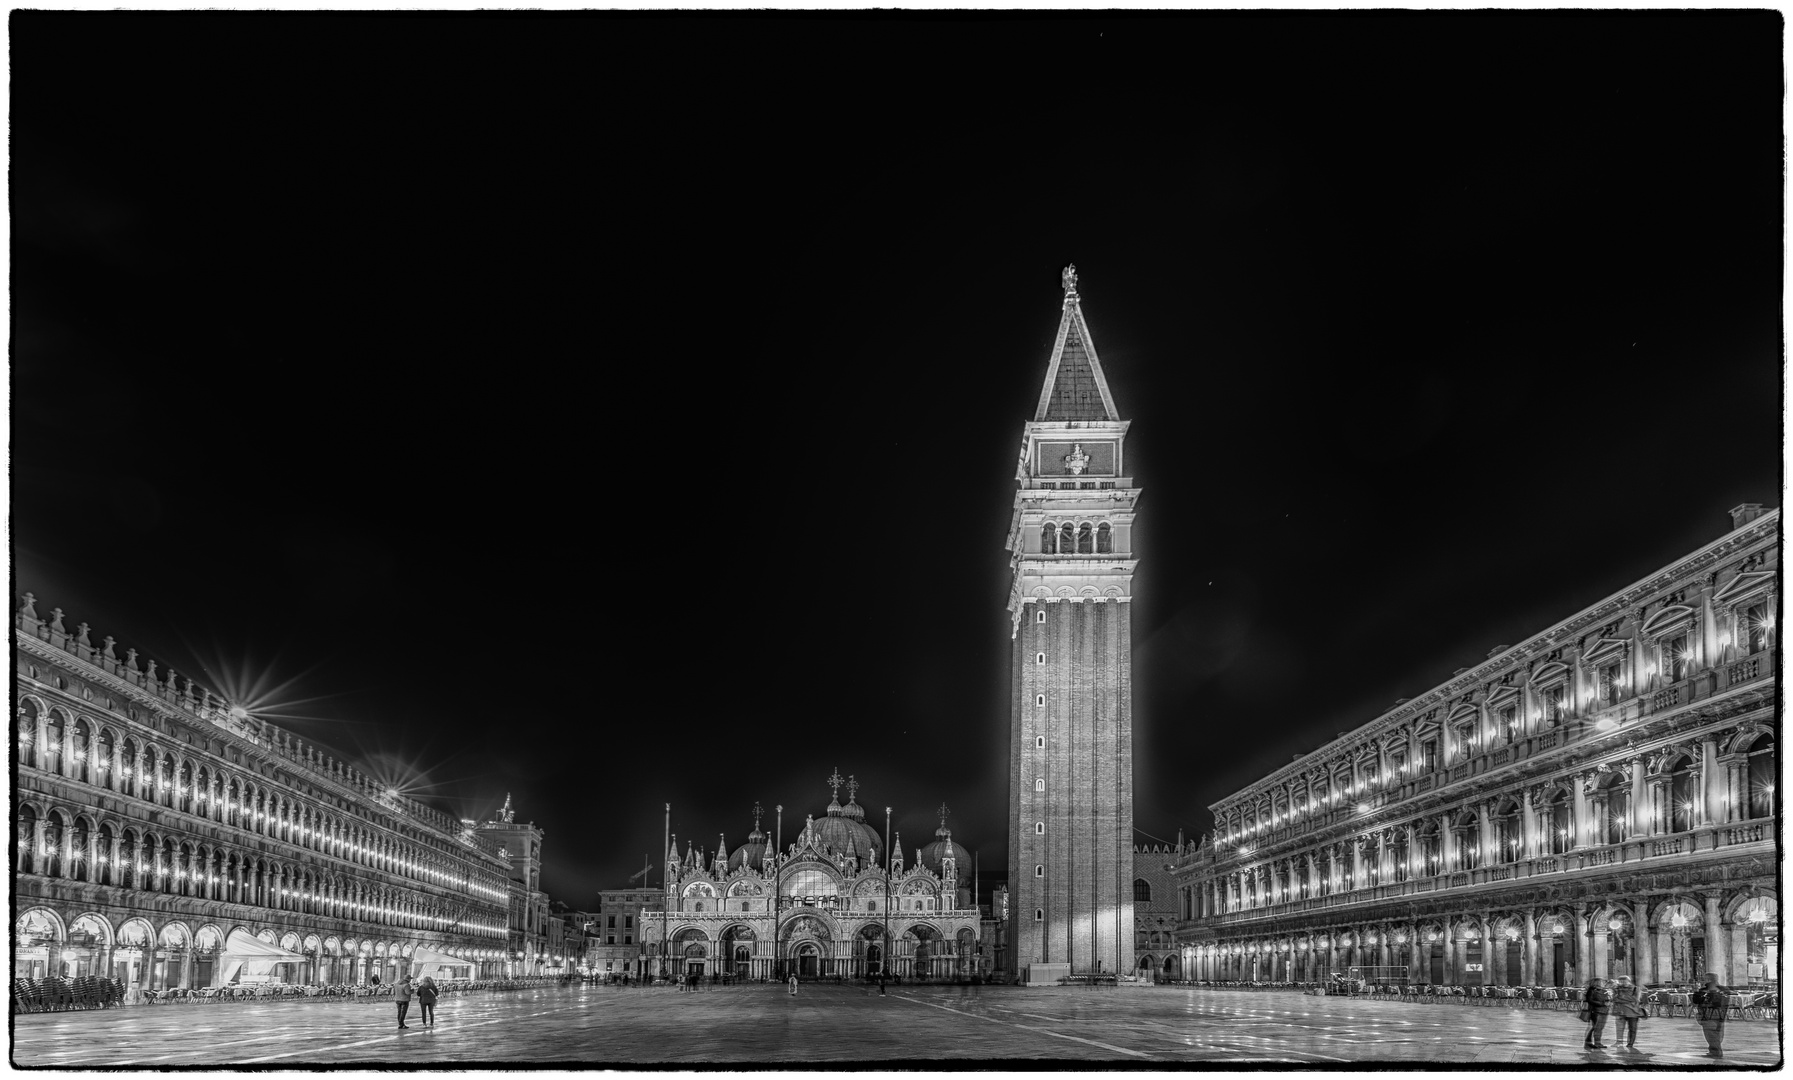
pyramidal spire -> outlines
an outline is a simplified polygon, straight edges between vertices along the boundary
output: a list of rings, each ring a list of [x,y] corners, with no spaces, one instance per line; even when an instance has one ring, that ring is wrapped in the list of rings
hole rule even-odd
[[[1070,264],[1061,272],[1061,282],[1065,291],[1061,319],[1034,421],[1038,422],[1057,421],[1116,421],[1120,419],[1081,309],[1075,266]]]

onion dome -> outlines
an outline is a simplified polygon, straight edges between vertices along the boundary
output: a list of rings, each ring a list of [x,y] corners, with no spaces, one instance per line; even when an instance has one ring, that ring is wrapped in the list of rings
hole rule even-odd
[[[949,854],[955,861],[957,874],[962,879],[967,876],[972,857],[963,847],[952,841],[950,832],[945,823],[949,812],[943,804],[939,811],[941,823],[935,834],[936,840],[919,851],[918,864],[926,867],[937,874],[943,874],[943,862]]]
[[[769,839],[759,826],[763,810],[757,802],[753,808],[754,816],[754,827],[748,836],[747,843],[735,849],[728,859],[727,872],[732,872],[744,866],[755,869],[762,867]]]
[[[829,781],[834,790],[824,818],[813,826],[816,844],[826,853],[843,857],[851,853],[858,858],[861,866],[877,866],[882,848],[882,840],[874,829],[864,823],[863,809],[856,804],[852,795],[858,787],[856,780],[848,779],[849,803],[843,807],[838,800],[838,789],[843,782],[837,769]]]

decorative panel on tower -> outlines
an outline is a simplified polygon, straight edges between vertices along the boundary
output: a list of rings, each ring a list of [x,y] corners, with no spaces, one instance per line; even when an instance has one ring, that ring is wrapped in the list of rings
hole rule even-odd
[[[1066,267],[1061,320],[1034,418],[1025,424],[1017,471],[1018,489],[1008,541],[1013,575],[1010,600],[1013,657],[1011,717],[1008,962],[1011,974],[1030,982],[1052,982],[1064,974],[1127,974],[1134,958],[1130,604],[1133,572],[1132,528],[1138,491],[1126,473],[1124,442],[1129,422],[1120,419],[1080,305],[1075,267]]]

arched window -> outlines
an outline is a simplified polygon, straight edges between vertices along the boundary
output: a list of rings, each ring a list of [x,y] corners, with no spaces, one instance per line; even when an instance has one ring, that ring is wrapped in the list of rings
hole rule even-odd
[[[1036,778],[1034,791],[1044,793],[1045,789],[1045,782],[1043,778]]]
[[[1521,808],[1517,800],[1510,800],[1499,810],[1496,821],[1498,852],[1500,861],[1510,863],[1518,861],[1523,856],[1523,821]]]
[[[1060,536],[1058,548],[1059,553],[1069,554],[1076,552],[1076,540],[1075,527],[1072,522],[1064,522],[1060,527]]]
[[[1043,922],[1043,908],[1036,908],[1035,919],[1036,922]]]
[[[1549,849],[1552,854],[1564,854],[1571,848],[1573,839],[1572,830],[1573,826],[1570,802],[1568,793],[1559,791],[1551,799],[1548,805],[1548,817]]]
[[[90,730],[86,720],[78,718],[74,721],[72,743],[71,776],[83,782],[91,782],[91,745]]]
[[[1742,612],[1740,618],[1743,641],[1749,655],[1763,651],[1767,646],[1767,604],[1763,601],[1751,605]]]
[[[704,912],[704,903],[701,901],[695,901],[693,907],[693,912]]]
[[[1772,817],[1774,813],[1773,793],[1778,771],[1778,761],[1773,733],[1765,733],[1758,736],[1748,751],[1747,782],[1748,788],[1747,815],[1752,818]]]
[[[48,877],[62,877],[64,869],[63,856],[64,826],[61,814],[56,811],[51,811],[45,820],[43,833],[44,837],[44,867],[42,872]]]
[[[1670,795],[1670,832],[1688,832],[1693,828],[1694,812],[1694,801],[1698,788],[1693,775],[1691,759],[1683,755],[1671,770]]]
[[[1687,634],[1683,633],[1666,638],[1662,642],[1662,673],[1668,682],[1679,682],[1690,674],[1692,657]]]
[[[1151,888],[1149,882],[1142,878],[1138,878],[1133,884],[1134,901],[1148,904],[1151,900]]]
[[[1618,844],[1624,840],[1625,824],[1629,816],[1630,802],[1630,788],[1613,781],[1604,790],[1604,802],[1602,819],[1599,824],[1600,842],[1607,844]]]
[[[1406,881],[1409,876],[1409,864],[1410,852],[1405,828],[1397,828],[1392,842],[1391,853],[1393,880],[1398,883]],[[1305,868],[1299,872],[1305,877]]]
[[[89,881],[90,843],[90,834],[85,821],[77,818],[72,827],[70,850],[70,877],[74,880],[84,882]]]
[[[94,860],[95,865],[94,880],[101,885],[111,886],[117,883],[117,874],[113,859],[114,835],[110,824],[102,824],[96,836]]]
[[[1096,529],[1096,552],[1100,554],[1108,554],[1113,552],[1112,535],[1113,529],[1109,523],[1103,522]]]
[[[1045,831],[1045,826],[1043,821],[1037,821],[1035,828],[1036,835],[1043,835]]]
[[[1472,870],[1480,865],[1480,832],[1479,819],[1472,813],[1466,819],[1459,830],[1458,861],[1458,870]]]
[[[179,808],[184,812],[192,813],[194,802],[194,772],[190,763],[183,763],[179,775],[178,798]]]
[[[1042,526],[1041,533],[1041,553],[1046,554],[1056,554],[1057,526],[1049,522]]]
[[[1094,554],[1092,527],[1090,523],[1086,522],[1079,525],[1077,535],[1077,554]]]
[[[101,787],[114,788],[116,779],[113,767],[113,759],[115,747],[114,737],[110,729],[102,728],[99,733],[96,752],[97,782]]]
[[[137,864],[140,855],[135,832],[127,829],[121,836],[119,846],[117,872],[117,883],[122,888],[136,888],[140,880]]]
[[[43,769],[55,773],[60,773],[61,769],[64,731],[63,720],[60,711],[52,709],[47,718],[42,749],[43,753]]]
[[[119,755],[120,763],[119,789],[122,794],[133,795],[137,793],[138,773],[138,750],[133,740],[127,739],[122,742]]]
[[[1035,873],[1036,878],[1043,878],[1044,874],[1044,869],[1043,864],[1036,864]]]
[[[37,705],[32,699],[26,698],[16,715],[18,758],[21,764],[33,767],[38,766],[37,749],[37,719],[39,712]]]

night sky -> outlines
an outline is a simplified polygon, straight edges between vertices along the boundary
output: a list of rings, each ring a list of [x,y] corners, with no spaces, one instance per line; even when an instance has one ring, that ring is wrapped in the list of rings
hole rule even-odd
[[[12,534],[16,590],[219,690],[253,696],[260,713],[460,817],[490,817],[505,796],[547,832],[545,889],[581,908],[659,849],[666,801],[681,840],[744,842],[754,802],[785,805],[784,840],[827,805],[830,770],[856,775],[871,823],[890,805],[910,858],[950,803],[954,836],[993,871],[1004,867],[1009,633],[1006,539],[1020,433],[1037,400],[1060,310],[1059,268],[1072,261],[1142,489],[1135,595],[1135,813],[1142,843],[1210,829],[1209,803],[1727,531],[1733,505],[1781,502],[1782,24],[1779,14],[952,17],[587,17],[11,14]]]

